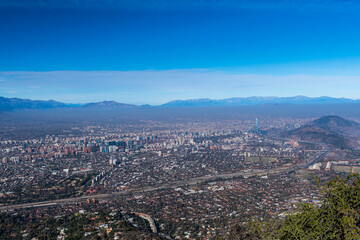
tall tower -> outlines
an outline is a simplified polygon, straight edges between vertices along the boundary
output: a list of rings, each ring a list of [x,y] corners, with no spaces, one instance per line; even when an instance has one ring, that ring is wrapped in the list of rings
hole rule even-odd
[[[87,138],[84,139],[84,144],[83,149],[84,153],[87,153]]]
[[[258,133],[259,129],[258,122],[258,118],[256,118],[255,127],[255,132]]]

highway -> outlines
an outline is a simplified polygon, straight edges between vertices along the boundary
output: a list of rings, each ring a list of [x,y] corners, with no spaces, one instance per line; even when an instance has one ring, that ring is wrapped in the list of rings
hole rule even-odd
[[[0,211],[6,211],[18,209],[32,208],[45,207],[57,205],[71,204],[76,203],[83,202],[89,199],[103,200],[104,199],[111,199],[118,196],[123,196],[135,194],[140,194],[160,190],[182,187],[183,186],[195,185],[201,183],[211,181],[232,179],[238,177],[249,177],[258,175],[259,176],[270,174],[277,174],[288,173],[299,169],[306,168],[315,163],[321,160],[328,152],[326,151],[312,160],[305,163],[305,164],[286,167],[282,167],[274,169],[266,169],[247,171],[249,172],[241,171],[237,172],[198,177],[189,179],[188,180],[172,182],[157,186],[152,186],[141,188],[128,189],[120,192],[113,192],[106,194],[89,195],[85,196],[70,198],[53,200],[38,202],[21,204],[4,206],[0,206]]]

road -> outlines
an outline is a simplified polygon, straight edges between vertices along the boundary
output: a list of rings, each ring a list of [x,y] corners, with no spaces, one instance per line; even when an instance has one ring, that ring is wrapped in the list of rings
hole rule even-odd
[[[118,196],[123,196],[135,194],[140,194],[160,190],[182,187],[183,186],[194,185],[205,182],[211,181],[215,181],[220,179],[225,180],[234,178],[239,177],[249,177],[259,175],[275,174],[286,173],[303,168],[306,168],[322,159],[327,153],[326,151],[312,160],[304,164],[300,165],[286,167],[282,167],[274,169],[269,169],[253,170],[250,172],[241,171],[233,173],[218,174],[216,175],[198,177],[183,181],[179,181],[167,183],[159,186],[153,186],[141,188],[128,189],[121,192],[114,192],[107,194],[102,194],[92,195],[70,198],[54,200],[38,202],[21,204],[5,206],[0,206],[0,211],[5,211],[17,209],[31,208],[46,207],[56,205],[60,205],[76,203],[83,202],[89,199],[94,199],[98,200],[107,199],[111,199]]]

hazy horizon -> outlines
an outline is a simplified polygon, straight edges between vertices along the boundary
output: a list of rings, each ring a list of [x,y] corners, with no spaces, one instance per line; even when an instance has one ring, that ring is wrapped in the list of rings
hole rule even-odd
[[[178,102],[195,101],[193,102],[204,100],[218,101],[236,99],[241,99],[262,98],[267,99],[267,97],[269,101],[273,98],[283,99],[284,98],[295,98],[300,97],[312,99],[323,98],[329,98],[339,100],[343,99],[346,100],[358,101],[359,99],[344,97],[321,96],[309,97],[310,96],[300,95],[296,95],[292,96],[286,96],[282,97],[276,96],[252,96],[240,97],[218,98],[205,97],[201,98],[195,98],[173,99],[168,100],[170,101],[163,102],[159,104],[155,104],[143,103],[139,104],[127,102],[123,102],[117,101],[113,99],[107,99],[96,101],[79,102],[63,101],[59,101],[53,98],[45,99],[22,98],[20,97],[15,96],[11,97],[0,96],[0,97],[4,97],[10,99],[14,98],[15,99],[21,99],[35,101],[54,101],[66,104],[72,105],[82,105],[92,103],[111,102],[115,102],[125,104],[140,106],[145,105],[156,106],[160,106],[165,105],[169,103],[176,102],[180,101]],[[331,102],[329,103],[326,104],[335,104]],[[315,103],[310,103],[313,104],[317,104]],[[243,105],[247,106],[247,104]],[[301,104],[303,103],[298,103]],[[256,105],[258,104],[253,104]]]
[[[168,70],[158,71],[150,70],[148,71],[63,71],[39,72],[26,72],[22,71],[8,72],[0,72],[0,84],[2,88],[0,95],[9,98],[14,97],[38,100],[46,100],[50,99],[67,103],[83,103],[110,100],[132,104],[140,105],[144,104],[159,105],[175,100],[199,99],[206,98],[214,99],[241,98],[256,96],[267,97],[265,96],[286,97],[299,96],[316,97],[327,96],[337,98],[359,99],[358,92],[360,88],[360,76],[331,76],[297,75],[278,76],[230,73],[219,71],[197,70]]]

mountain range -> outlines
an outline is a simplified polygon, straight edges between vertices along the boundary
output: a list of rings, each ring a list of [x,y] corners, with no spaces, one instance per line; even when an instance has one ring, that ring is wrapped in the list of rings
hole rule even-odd
[[[258,97],[236,98],[231,98],[216,100],[207,98],[183,100],[176,100],[157,106],[158,107],[187,107],[220,106],[245,106],[268,105],[302,104],[300,105],[313,104],[337,104],[360,103],[360,100],[355,100],[344,98],[339,98],[325,97],[327,96],[313,98],[304,96],[296,96],[294,97]],[[82,104],[68,104],[50,100],[46,101],[40,100],[33,100],[17,98],[10,98],[0,97],[0,111],[8,111],[20,109],[40,109],[63,108],[101,108],[114,109],[126,107],[152,107],[149,105],[145,105],[139,106],[131,104],[121,103],[114,101],[106,101]]]
[[[115,101],[104,101],[100,102],[88,103],[80,106],[83,108],[114,108],[131,107],[138,107],[135,105],[131,104],[119,103]]]
[[[18,109],[41,109],[58,108],[62,108],[72,106],[72,105],[65,104],[60,102],[57,102],[52,100],[46,101],[38,100],[34,100],[15,98],[10,98],[0,97],[0,111],[6,111]]]
[[[346,103],[360,103],[360,100],[355,100],[344,98],[334,98],[325,96],[321,97],[312,98],[304,96],[286,97],[261,97],[253,96],[255,97],[239,98],[231,98],[216,100],[211,99],[207,98],[200,99],[180,100],[171,101],[161,106],[231,106],[252,105],[275,104],[323,104]]]

